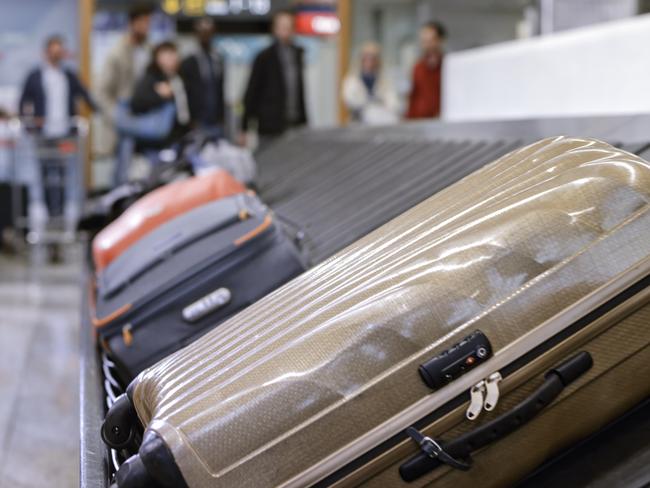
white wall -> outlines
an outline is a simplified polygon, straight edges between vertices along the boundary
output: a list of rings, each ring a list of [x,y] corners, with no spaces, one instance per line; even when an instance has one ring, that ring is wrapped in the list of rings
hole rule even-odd
[[[418,15],[419,23],[431,19],[436,19],[442,21],[450,32],[447,44],[448,53],[506,41],[517,38],[517,26],[524,16],[524,8],[519,2],[475,0],[471,1],[447,0],[419,0],[419,8]]]
[[[650,14],[637,17],[564,32],[543,37],[511,42],[450,54],[446,60],[443,85],[443,118],[454,121],[608,114],[624,114],[650,112],[650,56],[647,51],[650,44]]]
[[[338,125],[338,79],[337,72],[338,55],[337,44],[334,39],[317,40],[314,52],[308,61],[305,76],[306,105],[310,126],[316,128],[326,128]]]
[[[455,0],[358,0],[352,3],[352,59],[356,61],[361,45],[368,41],[376,41],[381,44],[383,52],[383,75],[389,78],[397,90],[404,106],[410,89],[412,69],[419,55],[418,40],[418,28],[426,21],[436,19],[444,23],[450,33],[445,50],[452,52],[516,38],[518,24],[523,17],[524,8],[520,5],[503,0],[499,2],[480,0],[463,1]]]
[[[57,33],[64,36],[71,58],[67,61],[70,66],[74,67],[77,61],[78,47],[78,16],[76,0],[31,0],[20,2],[13,0],[0,0],[0,72],[0,108],[16,113],[22,85],[29,71],[41,62],[44,42],[49,35]]]
[[[638,0],[554,0],[551,7],[551,18],[552,28],[555,32],[589,25],[633,16],[638,13]]]

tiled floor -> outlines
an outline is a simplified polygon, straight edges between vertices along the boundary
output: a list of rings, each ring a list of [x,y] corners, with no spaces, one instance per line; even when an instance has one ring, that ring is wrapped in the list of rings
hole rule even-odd
[[[79,427],[78,414],[78,340],[81,270],[81,254],[76,250],[67,250],[67,264],[52,266],[30,265],[26,257],[9,257],[0,255],[0,488],[32,488],[51,487],[64,488],[78,486]]]

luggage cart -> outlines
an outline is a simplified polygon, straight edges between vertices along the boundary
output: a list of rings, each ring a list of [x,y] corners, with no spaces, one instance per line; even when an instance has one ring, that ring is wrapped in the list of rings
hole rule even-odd
[[[76,227],[81,214],[82,205],[85,199],[85,161],[87,153],[88,123],[84,118],[74,117],[71,122],[69,133],[62,137],[51,138],[34,129],[38,127],[33,120],[22,119],[23,136],[26,140],[21,145],[25,151],[33,151],[36,169],[33,178],[42,186],[38,191],[37,202],[30,201],[30,205],[42,203],[38,212],[30,211],[30,223],[26,238],[28,244],[45,248],[48,252],[51,261],[57,261],[61,259],[63,247],[74,242],[76,238]],[[25,162],[16,161],[19,165]]]

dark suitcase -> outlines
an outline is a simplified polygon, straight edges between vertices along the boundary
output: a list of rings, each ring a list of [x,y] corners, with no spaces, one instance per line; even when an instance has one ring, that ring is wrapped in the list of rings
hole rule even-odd
[[[102,429],[105,442],[121,450],[143,426],[145,430],[139,452],[122,466],[115,477],[118,487],[149,486],[204,488],[321,487],[438,487],[513,486],[548,456],[582,439],[644,399],[650,392],[650,165],[641,159],[597,141],[561,137],[543,141],[514,152],[444,190],[268,296],[195,343],[139,375],[110,410]]]
[[[143,369],[196,339],[228,317],[241,310],[305,270],[304,261],[298,249],[267,207],[254,195],[241,194],[201,206],[164,224],[140,240],[116,259],[97,277],[94,325],[98,328],[102,345],[115,361],[121,378],[127,382]]]
[[[28,191],[26,186],[22,185],[13,185],[4,182],[0,182],[0,242],[5,229],[12,228],[16,228],[18,223],[17,219],[26,217],[26,211],[28,203]]]
[[[12,227],[13,220],[12,211],[12,195],[11,186],[6,183],[0,183],[0,238],[4,230],[4,229]]]

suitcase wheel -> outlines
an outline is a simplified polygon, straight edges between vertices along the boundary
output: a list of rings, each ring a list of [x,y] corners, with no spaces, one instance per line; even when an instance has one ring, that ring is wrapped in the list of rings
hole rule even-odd
[[[116,400],[109,410],[103,423],[101,429],[101,436],[104,442],[113,449],[118,450],[127,449],[133,446],[137,451],[137,446],[134,446],[137,432],[137,416],[129,398],[126,394],[122,394]]]

